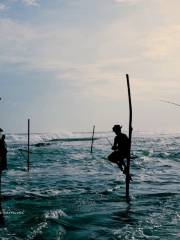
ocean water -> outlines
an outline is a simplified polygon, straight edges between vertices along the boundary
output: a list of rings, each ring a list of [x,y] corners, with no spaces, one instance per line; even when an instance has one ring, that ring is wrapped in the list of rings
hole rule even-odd
[[[180,239],[180,166],[179,162],[180,156],[180,134],[150,134],[134,133],[133,137],[132,150],[134,157],[131,162],[131,170],[133,181],[130,186],[131,202],[127,203],[125,199],[125,178],[118,168],[106,159],[107,155],[111,153],[111,147],[106,138],[107,134],[100,134],[94,143],[93,154],[90,154],[90,135],[62,133],[64,134],[31,134],[30,172],[27,174],[27,152],[27,136],[23,134],[7,134],[8,152],[8,171],[2,173],[2,208],[5,222],[0,225],[0,239],[5,240],[62,240],[132,240],[147,239],[152,240],[165,239],[176,240]],[[113,142],[113,134],[108,134],[109,140]]]

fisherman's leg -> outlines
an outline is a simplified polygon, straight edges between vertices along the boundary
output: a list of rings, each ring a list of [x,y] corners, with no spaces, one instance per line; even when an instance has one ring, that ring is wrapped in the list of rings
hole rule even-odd
[[[118,159],[117,164],[122,172],[124,171],[123,166],[123,160],[121,156],[119,156]]]
[[[127,174],[127,166],[123,158],[123,163],[122,163],[124,168],[123,172],[126,176]],[[129,180],[132,181],[133,181],[131,174],[129,174]]]
[[[121,171],[123,172],[123,170],[122,165],[120,161],[117,161],[117,164]]]
[[[127,166],[125,164],[124,167],[123,173],[126,174],[127,172]]]
[[[123,173],[125,174],[126,170],[126,165],[124,161],[124,158],[122,156],[119,158],[118,165]]]
[[[127,166],[125,162],[125,157],[122,157],[121,162],[123,163],[121,163],[123,167],[123,173],[126,174],[127,172]]]

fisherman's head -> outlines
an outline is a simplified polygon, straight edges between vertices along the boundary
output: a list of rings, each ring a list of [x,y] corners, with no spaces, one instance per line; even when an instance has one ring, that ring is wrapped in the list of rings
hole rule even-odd
[[[113,133],[114,131],[116,135],[117,134],[121,133],[121,130],[122,126],[118,125],[114,125],[112,129],[113,131]]]

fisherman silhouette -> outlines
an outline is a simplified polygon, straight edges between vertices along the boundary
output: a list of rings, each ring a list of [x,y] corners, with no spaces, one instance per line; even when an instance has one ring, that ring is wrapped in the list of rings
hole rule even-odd
[[[126,159],[127,159],[129,152],[129,140],[127,136],[123,133],[121,131],[122,126],[118,125],[114,125],[112,129],[113,131],[116,135],[114,139],[114,145],[112,146],[112,150],[115,150],[108,156],[108,160],[114,163],[116,163],[123,173],[126,174],[126,165],[124,161]]]
[[[7,148],[5,140],[5,134],[4,136],[3,131],[0,127],[0,171],[2,172],[3,170],[7,170]]]

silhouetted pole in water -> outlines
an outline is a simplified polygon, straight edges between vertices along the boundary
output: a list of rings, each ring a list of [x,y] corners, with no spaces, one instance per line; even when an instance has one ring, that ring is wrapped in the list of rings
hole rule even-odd
[[[28,150],[27,163],[27,169],[29,173],[30,167],[30,119],[28,119]]]
[[[131,146],[132,130],[133,130],[132,125],[132,108],[131,95],[129,79],[129,75],[127,74],[126,73],[127,83],[128,92],[129,104],[129,149],[127,161],[127,167],[126,171],[127,169],[126,178],[126,198],[129,202],[129,192],[130,176],[130,166]]]
[[[1,204],[2,200],[1,188],[1,184],[2,170],[0,169],[0,225],[4,225],[5,222],[2,208]],[[2,167],[2,162],[1,160],[1,164],[0,168],[3,168]],[[1,96],[0,98],[0,102],[2,100]]]
[[[4,225],[5,224],[5,220],[4,217],[1,203],[2,201],[1,187],[1,182],[2,172],[0,169],[0,226]]]
[[[95,124],[93,127],[92,139],[91,144],[91,154],[93,152],[93,148],[94,138],[95,128]]]
[[[2,171],[0,169],[0,207],[1,205],[2,196],[1,191],[1,183]]]

